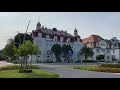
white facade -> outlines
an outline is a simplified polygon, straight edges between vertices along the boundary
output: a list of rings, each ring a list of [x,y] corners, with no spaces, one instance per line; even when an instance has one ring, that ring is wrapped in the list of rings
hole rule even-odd
[[[109,48],[109,44],[104,40],[99,40],[101,41],[93,43],[89,43],[88,42],[87,47],[93,48],[92,49],[94,53],[94,54],[93,58],[90,59],[96,60],[96,56],[99,55],[104,55],[105,60],[107,61],[111,61],[111,54],[110,50],[112,49]]]
[[[111,38],[113,39],[108,40],[104,39],[97,35],[91,35],[90,37],[86,38],[83,40],[84,44],[88,45],[86,46],[92,48],[93,52],[94,52],[94,56],[92,58],[88,58],[91,59],[96,60],[96,56],[99,55],[104,55],[104,60],[107,61],[111,61],[118,60],[116,61],[120,60],[120,44],[119,40],[116,39],[116,37]]]
[[[32,33],[33,41],[33,42],[38,45],[41,51],[41,54],[37,55],[38,56],[32,55],[31,59],[32,57],[32,62],[35,62],[37,60],[43,62],[47,62],[45,61],[50,60],[56,62],[56,61],[55,57],[53,53],[51,53],[51,49],[54,44],[60,44],[61,46],[65,44],[69,44],[71,46],[74,53],[73,52],[73,56],[71,56],[71,59],[76,60],[80,59],[82,57],[78,57],[78,53],[82,47],[82,43],[80,38],[79,35],[75,36],[72,35],[67,33],[68,32],[61,30],[63,31],[53,29],[41,28],[41,24],[39,22],[37,25],[36,31],[35,29]],[[71,38],[76,38],[76,40],[74,39],[74,41],[71,41],[70,37]],[[67,36],[67,38],[68,39],[64,40],[65,37],[63,36]],[[63,62],[64,62],[64,61],[62,57],[62,56],[61,54],[61,58]],[[49,38],[51,37],[52,34],[53,36],[53,38]],[[45,34],[45,37],[42,36]],[[58,39],[59,37],[59,41]]]
[[[114,37],[110,40],[111,42],[111,56],[113,60],[120,60],[120,44],[119,39],[118,41],[116,37]]]

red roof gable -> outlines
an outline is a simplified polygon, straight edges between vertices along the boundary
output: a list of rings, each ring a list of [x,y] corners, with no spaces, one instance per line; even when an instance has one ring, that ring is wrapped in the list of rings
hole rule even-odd
[[[88,41],[91,42],[97,42],[101,40],[105,40],[103,38],[98,35],[92,35],[94,34],[91,35],[87,38],[82,39],[83,44],[84,43],[87,43]]]

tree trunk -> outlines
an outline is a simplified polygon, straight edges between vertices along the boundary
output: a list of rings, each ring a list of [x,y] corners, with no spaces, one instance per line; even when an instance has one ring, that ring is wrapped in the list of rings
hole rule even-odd
[[[23,62],[21,58],[21,60],[21,70],[22,68],[22,64]]]
[[[27,55],[26,57],[26,70],[27,68]]]
[[[68,62],[69,64],[69,58],[70,57],[66,56]]]
[[[25,70],[25,57],[24,55],[23,66]]]
[[[30,65],[32,64],[32,56],[31,54]]]
[[[85,54],[85,60],[86,62],[87,57]]]

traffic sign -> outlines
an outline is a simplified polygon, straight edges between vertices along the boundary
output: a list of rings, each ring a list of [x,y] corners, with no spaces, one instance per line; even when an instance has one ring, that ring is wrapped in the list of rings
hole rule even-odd
[[[70,50],[68,53],[69,56],[72,56],[73,54],[72,50],[71,52]]]

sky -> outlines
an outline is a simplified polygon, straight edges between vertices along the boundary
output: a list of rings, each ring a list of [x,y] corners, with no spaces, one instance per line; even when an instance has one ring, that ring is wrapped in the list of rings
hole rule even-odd
[[[113,37],[118,37],[116,38],[120,39],[120,12],[0,12],[0,49],[4,48],[7,43],[7,40],[10,38],[15,38],[13,37],[17,34],[17,30],[18,31],[22,33],[23,33],[26,31],[27,25],[30,19],[30,25],[28,29],[28,32],[32,32],[31,31],[36,29],[36,25],[38,21],[39,20],[42,26],[49,28],[56,28],[59,30],[67,30],[68,33],[73,34],[74,32],[75,27],[77,28],[78,32],[82,39],[87,37],[91,35],[92,34],[98,35],[104,38],[105,39],[110,39]]]

